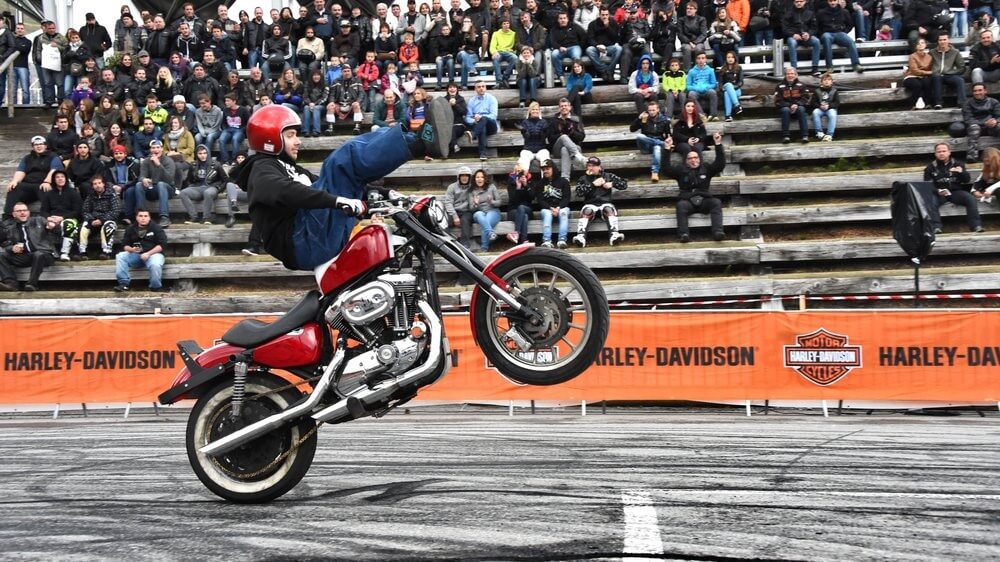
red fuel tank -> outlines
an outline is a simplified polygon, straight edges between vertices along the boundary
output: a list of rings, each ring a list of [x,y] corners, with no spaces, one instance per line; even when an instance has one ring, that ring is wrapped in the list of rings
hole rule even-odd
[[[328,295],[338,290],[344,285],[392,258],[392,252],[389,234],[385,227],[376,225],[368,225],[350,239],[338,256],[325,265],[325,270],[322,265],[319,270],[322,274],[317,273],[318,282],[320,289],[324,295]]]
[[[254,362],[267,366],[277,368],[288,368],[308,365],[317,363],[321,360],[322,347],[321,326],[314,322],[310,322],[275,339],[256,348],[253,356]]]

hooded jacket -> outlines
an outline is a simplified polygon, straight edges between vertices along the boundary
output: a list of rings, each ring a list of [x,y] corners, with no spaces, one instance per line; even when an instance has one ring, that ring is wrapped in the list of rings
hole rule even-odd
[[[471,171],[463,167],[464,169],[460,168],[456,176],[456,181],[447,187],[444,199],[447,214],[453,219],[459,216],[459,213],[467,212],[471,211],[470,198],[470,194],[472,190],[472,176]],[[460,178],[463,173],[467,173],[469,177],[469,183],[462,184]]]

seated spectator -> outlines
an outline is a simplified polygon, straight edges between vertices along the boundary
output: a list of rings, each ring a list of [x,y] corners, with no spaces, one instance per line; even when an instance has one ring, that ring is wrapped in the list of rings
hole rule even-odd
[[[550,52],[553,70],[557,79],[561,79],[565,85],[566,79],[566,72],[564,64],[564,59],[576,60],[583,56],[583,48],[586,44],[586,35],[584,31],[569,22],[569,15],[561,11],[557,17],[557,24],[549,30],[549,39],[551,47]]]
[[[984,232],[979,212],[977,199],[970,191],[970,176],[963,162],[953,159],[948,143],[938,143],[935,147],[935,160],[924,169],[924,181],[934,183],[938,196],[935,200],[936,204],[930,205],[928,210],[930,214],[935,233],[941,233],[943,228],[939,210],[940,205],[946,202],[965,207],[967,223],[969,230],[975,232]]]
[[[607,83],[612,83],[614,79],[614,71],[622,56],[621,35],[619,25],[611,18],[608,6],[600,6],[598,18],[589,23],[587,31],[590,46],[586,48],[586,53],[594,66],[595,72]],[[603,61],[604,57],[608,58],[608,62]],[[674,42],[670,41],[671,50]]]
[[[197,98],[199,109],[195,112],[197,124],[197,128],[194,141],[198,144],[202,144],[209,148],[211,155],[211,148],[216,142],[221,134],[223,122],[223,114],[220,108],[212,104],[211,100],[208,96],[203,94]]]
[[[997,148],[989,147],[984,150],[982,154],[982,161],[983,165],[982,172],[974,183],[971,189],[971,193],[980,201],[984,203],[992,203],[994,199],[994,195],[997,189],[1000,189],[1000,152]]]
[[[392,61],[388,61],[386,65],[385,71],[378,80],[377,94],[384,96],[385,92],[390,91],[394,92],[399,100],[405,105],[406,101],[400,83],[400,78],[397,72],[397,68],[396,63]],[[377,103],[378,96],[375,99]]]
[[[494,32],[490,39],[490,49],[494,70],[494,75],[497,82],[497,88],[509,88],[509,81],[517,60],[516,50],[516,34],[511,28],[511,22],[507,17],[501,21],[500,29]],[[503,71],[503,63],[508,64]]]
[[[105,152],[104,138],[97,134],[93,124],[89,123],[83,124],[80,140],[86,143],[90,149],[90,153],[94,158],[101,159],[101,158]]]
[[[459,65],[460,71],[460,83],[463,90],[468,87],[468,78],[470,74],[480,75],[475,66],[479,61],[479,52],[481,41],[481,36],[477,31],[470,18],[464,18],[459,36],[459,46],[456,59]]]
[[[685,13],[683,17],[678,18],[677,26],[678,30],[677,35],[680,42],[684,69],[690,69],[692,65],[692,56],[701,50],[708,36],[708,27],[705,18],[697,14],[699,7],[697,2],[691,0],[685,6]],[[804,3],[806,0],[798,0]]]
[[[173,79],[172,75],[167,67],[163,65],[157,72],[153,85],[153,92],[161,104],[169,109],[173,99],[176,95],[180,95],[181,88],[181,84]]]
[[[620,63],[623,81],[627,79],[626,74],[631,72],[640,66],[635,61],[650,53],[648,40],[651,35],[650,26],[636,1],[625,8],[626,18],[620,23],[623,48]],[[653,70],[652,63],[649,70]]]
[[[54,225],[51,230],[59,235],[61,242],[59,257],[60,261],[69,261],[74,242],[79,234],[79,229],[82,218],[83,199],[79,191],[70,185],[65,170],[55,170],[52,175],[52,189],[41,194],[41,216],[46,219],[47,223]]]
[[[287,35],[283,33],[281,26],[277,24],[273,24],[270,29],[270,33],[268,37],[264,39],[263,48],[263,55],[267,63],[267,67],[270,73],[274,67],[280,68],[280,71],[290,68],[294,50]]]
[[[971,49],[971,80],[973,84],[1000,81],[1000,44],[994,43],[992,32],[984,29],[981,33],[981,42]]]
[[[987,6],[983,6],[985,11],[976,15],[966,36],[965,44],[970,47],[974,47],[982,41],[982,32],[988,30],[990,31],[993,39],[1000,37],[1000,25],[992,13],[992,10]]]
[[[618,222],[617,209],[612,202],[612,196],[613,190],[623,190],[627,188],[627,180],[602,169],[600,159],[596,157],[589,157],[587,161],[585,174],[579,178],[576,189],[576,193],[583,201],[580,218],[577,226],[577,233],[573,240],[582,247],[586,247],[587,241],[586,231],[589,223],[593,220],[602,219],[607,222],[609,231],[609,245],[613,245],[626,237],[618,231]]]
[[[305,81],[303,88],[302,131],[302,137],[319,137],[322,129],[321,117],[325,112],[326,103],[329,97],[329,88],[324,80],[322,71],[318,68],[309,73],[309,79]],[[228,163],[230,158],[224,156],[223,160]],[[242,119],[242,123],[245,128],[246,119]],[[231,153],[235,154],[236,150]]]
[[[122,102],[120,111],[119,122],[128,133],[133,136],[143,128],[143,121],[139,107],[135,101],[131,98],[127,98]],[[161,132],[157,127],[156,132],[159,133]]]
[[[423,88],[417,88],[413,93],[404,111],[404,124],[406,129],[413,133],[419,138],[422,136],[425,124],[430,116],[430,99],[426,92]],[[429,152],[430,148],[428,143],[424,143],[424,160],[428,162],[434,160]]]
[[[219,137],[220,157],[221,163],[230,165],[234,164],[235,156],[239,151],[246,134],[246,128],[250,115],[249,108],[238,104],[236,93],[230,92],[225,95],[223,99],[224,104],[222,130]],[[315,136],[319,136],[319,119],[317,115],[316,122]],[[322,110],[326,97],[318,107]],[[327,89],[324,84],[324,91]]]
[[[663,148],[670,137],[671,128],[669,118],[659,112],[659,104],[655,101],[649,101],[646,111],[642,112],[630,125],[630,131],[634,132],[638,131],[636,138],[637,145],[640,151],[645,154],[652,154],[651,175],[651,182],[658,182]]]
[[[911,47],[919,37],[926,39],[929,44],[935,44],[940,33],[949,33],[952,17],[949,10],[949,0],[925,0],[917,2],[905,2],[903,12],[903,27]]]
[[[512,172],[508,177],[508,219],[514,223],[515,230],[507,234],[507,239],[516,245],[527,241],[528,231],[528,224],[532,217],[534,194],[532,190],[532,184],[533,174],[519,164],[515,164]]]
[[[0,291],[18,291],[19,288],[14,267],[30,267],[29,278],[24,287],[25,291],[37,291],[40,277],[45,268],[53,264],[55,260],[54,239],[55,224],[40,216],[32,217],[26,203],[18,201],[12,204],[13,220],[5,223],[4,232],[0,240]]]
[[[51,181],[52,171],[64,169],[62,159],[48,149],[46,138],[36,135],[31,138],[32,150],[19,161],[13,177],[6,187],[6,196],[2,221],[12,218],[12,207],[17,202],[28,204],[39,200],[40,193],[51,189]]]
[[[214,224],[215,202],[221,189],[225,187],[228,177],[222,165],[211,157],[205,145],[197,145],[195,152],[195,158],[188,172],[188,186],[181,190],[179,197],[188,217],[184,224],[193,224],[202,223],[206,225]],[[201,208],[200,212],[196,209],[195,202],[201,202]]]
[[[704,150],[707,132],[697,104],[689,99],[683,107],[681,116],[674,124],[672,132],[673,141],[677,151],[683,156],[694,150],[700,155]]]
[[[340,80],[331,85],[329,101],[326,110],[326,117],[327,125],[326,136],[334,135],[334,125],[337,120],[345,121],[353,118],[354,126],[354,134],[357,135],[361,133],[360,125],[363,119],[362,104],[366,94],[362,82],[352,76],[351,67],[345,64],[341,68],[342,72]]]
[[[538,96],[538,90],[540,78],[539,71],[539,65],[537,65],[532,47],[528,46],[524,46],[521,50],[521,54],[518,58],[515,64],[517,77],[516,82],[519,93],[519,107],[523,107],[530,102],[535,102]]]
[[[680,67],[680,61],[676,58],[671,58],[661,78],[661,88],[665,102],[665,112],[667,117],[672,119],[676,110],[683,106],[684,102],[687,98],[686,91],[686,74]]]
[[[164,153],[175,161],[176,176],[172,184],[180,188],[186,180],[190,165],[193,161],[196,143],[193,134],[183,124],[179,116],[171,116],[168,121],[168,129],[162,138]],[[133,209],[126,208],[126,217],[134,216],[134,212],[129,215],[128,211]]]
[[[110,126],[104,137],[104,141],[105,151],[103,160],[108,161],[113,155],[112,150],[116,145],[125,148],[127,154],[130,154],[133,146],[132,140],[126,132],[121,127],[117,122]]]
[[[468,129],[464,121],[467,110],[467,104],[465,98],[460,94],[458,85],[451,81],[446,87],[446,94],[444,98],[452,108],[453,116],[452,136],[450,140],[451,151],[449,155],[454,154],[460,151],[459,140],[465,133]]]
[[[408,101],[408,97],[418,88],[422,88],[424,83],[424,79],[422,74],[419,69],[419,63],[415,62],[410,62],[400,78],[400,86],[403,99]]]
[[[128,192],[134,195],[134,208],[140,209],[145,207],[147,199],[152,199],[159,202],[159,223],[161,227],[166,228],[170,226],[168,200],[177,191],[176,182],[176,165],[173,159],[163,154],[163,146],[161,141],[151,141],[149,157],[142,160],[140,164],[140,177],[135,189]]]
[[[87,249],[91,235],[95,232],[99,233],[101,245],[100,259],[105,260],[111,258],[117,224],[121,217],[121,206],[118,198],[112,190],[105,189],[104,178],[98,176],[92,179],[92,193],[83,201],[78,254],[71,257],[78,262],[88,260]]]
[[[833,72],[833,45],[838,45],[846,48],[853,67],[854,72],[859,73],[863,72],[855,42],[847,33],[854,27],[851,16],[846,9],[842,7],[839,0],[827,0],[828,5],[816,13],[817,29],[824,51],[827,72]]]
[[[736,52],[730,51],[725,53],[724,64],[719,72],[719,81],[724,100],[725,122],[733,122],[733,116],[742,113],[742,108],[740,102],[740,96],[742,95],[743,77],[743,70],[737,61]]]
[[[158,96],[154,90],[155,86],[153,82],[147,78],[145,69],[140,67],[136,69],[135,74],[131,81],[125,83],[125,96],[134,99],[139,103],[147,103],[148,96],[152,96],[156,101],[154,105],[150,106],[150,111],[154,111],[161,105]],[[153,122],[157,122],[156,117]],[[158,122],[159,126],[163,122]],[[146,111],[141,113],[145,115]]]
[[[150,273],[149,287],[150,291],[156,292],[162,290],[162,269],[165,262],[164,252],[167,242],[167,236],[161,226],[151,221],[149,211],[140,208],[135,215],[135,224],[130,225],[126,230],[123,239],[123,250],[116,255],[116,277],[117,283],[113,290],[120,293],[129,291],[131,282],[129,270],[142,267],[146,268]]]
[[[827,73],[822,76],[819,88],[814,91],[811,101],[813,122],[818,140],[829,142],[833,140],[836,128],[839,104],[839,92],[833,83],[833,78],[832,74]],[[822,125],[822,117],[827,117],[827,126],[825,130]]]
[[[95,99],[95,93],[90,84],[90,79],[86,76],[81,76],[75,88],[71,91],[70,98],[75,106],[79,107],[81,102],[85,100],[91,100]]]
[[[470,129],[467,134],[478,144],[479,157],[482,162],[488,160],[487,147],[487,137],[495,134],[499,131],[498,116],[498,101],[493,95],[487,92],[485,81],[478,80],[475,85],[475,95],[467,101],[467,111],[464,121]]]
[[[374,52],[380,71],[385,71],[387,62],[391,61],[396,62],[398,54],[398,37],[391,31],[390,26],[386,23],[382,23],[379,28],[379,32],[374,41]]]
[[[126,146],[116,145],[111,148],[112,158],[106,165],[108,180],[111,190],[125,202],[124,208],[126,213],[131,210],[134,216],[134,194],[128,194],[129,190],[134,189],[139,178],[140,164],[137,160],[128,155]],[[125,217],[125,221],[130,220]]]
[[[552,226],[553,220],[558,220],[557,231],[557,247],[564,250],[567,246],[569,222],[571,211],[570,206],[572,191],[569,181],[565,178],[554,174],[554,167],[551,160],[547,159],[541,162],[541,177],[535,181],[533,187],[542,222],[542,247],[553,247],[552,238]]]
[[[795,68],[787,67],[784,73],[784,80],[778,83],[775,90],[775,104],[778,108],[781,119],[783,141],[784,145],[790,143],[790,122],[792,117],[798,117],[801,143],[808,143],[808,119],[805,104],[807,100],[808,89],[799,80]]]
[[[88,197],[91,190],[91,180],[96,176],[100,176],[104,177],[106,173],[106,168],[99,158],[91,154],[89,144],[84,140],[78,140],[74,157],[69,162],[66,168],[67,175],[73,186],[79,190],[83,198]]]
[[[707,65],[707,55],[703,52],[698,52],[695,57],[696,64],[688,71],[686,85],[688,100],[693,101],[699,105],[699,109],[704,108],[703,98],[707,98],[709,102],[709,111],[705,121],[715,121],[718,110],[718,83],[715,71]]]
[[[711,165],[704,165],[700,153],[693,151],[682,153],[686,159],[683,165],[664,167],[665,175],[677,181],[680,190],[676,210],[678,233],[681,242],[686,243],[690,241],[688,218],[691,213],[710,214],[712,236],[717,242],[724,239],[723,219],[720,200],[712,195],[710,189],[711,179],[721,173],[726,165],[721,133],[715,133],[712,138],[715,148],[715,159]]]
[[[582,103],[592,103],[593,99],[591,93],[593,86],[593,79],[591,75],[584,70],[583,62],[580,60],[574,60],[571,64],[571,71],[566,80],[567,97],[570,101],[574,114],[581,115]],[[656,82],[649,88],[654,90],[653,97],[656,98]]]
[[[716,16],[709,28],[709,35],[708,42],[713,52],[713,64],[717,67],[722,67],[725,53],[732,52],[738,55],[738,48],[739,44],[742,40],[738,23],[729,17],[728,13],[725,8],[721,8],[716,11]]]
[[[916,43],[913,52],[910,54],[907,67],[904,73],[903,85],[910,96],[911,104],[914,110],[919,110],[925,108],[928,100],[933,103],[932,93],[933,89],[933,59],[926,49],[926,41],[920,37]]]
[[[383,128],[391,127],[400,125],[403,121],[404,115],[404,110],[403,105],[397,100],[397,94],[391,90],[387,90],[382,100],[377,101],[373,115],[373,124],[370,130],[374,131]]]
[[[459,242],[467,249],[471,249],[472,216],[473,210],[471,205],[472,173],[468,166],[461,166],[457,172],[456,181],[447,187],[444,200],[447,215],[453,226],[460,228]]]
[[[297,113],[301,112],[303,88],[302,83],[296,76],[294,71],[289,68],[283,71],[279,80],[273,96],[273,101],[288,108]]]
[[[964,59],[960,51],[951,46],[949,35],[941,34],[937,39],[937,48],[930,51],[933,62],[932,87],[933,91],[934,109],[941,109],[943,101],[943,85],[948,84],[956,91],[958,108],[964,106],[966,100],[964,76],[965,70]]]
[[[653,62],[651,57],[647,54],[640,57],[636,70],[632,72],[628,79],[627,90],[635,104],[637,113],[643,111],[648,101],[657,101],[660,87],[658,75],[653,68]],[[714,72],[712,72],[713,80],[714,82]]]
[[[120,122],[120,108],[115,104],[113,99],[109,96],[102,96],[98,101],[95,108],[94,115],[91,121],[95,128],[98,134],[104,135],[108,130],[112,124]]]
[[[154,141],[160,141],[162,137],[162,133],[155,125],[151,119],[147,119],[143,121],[141,129],[132,135],[132,143],[133,147],[132,154],[136,157],[141,159],[148,157],[150,144]]]
[[[49,148],[63,160],[68,160],[73,156],[77,142],[79,137],[75,130],[71,128],[69,118],[65,116],[60,116],[56,118],[55,128],[50,131],[46,137],[46,141]]]
[[[549,159],[550,154],[547,149],[548,131],[549,123],[541,117],[541,110],[538,102],[532,102],[528,108],[527,117],[519,123],[523,141],[522,149],[519,155],[518,164],[521,170],[528,171],[532,160],[536,159],[540,162]]]
[[[569,180],[572,168],[574,162],[583,167],[587,160],[580,145],[585,137],[585,129],[580,117],[572,114],[570,102],[565,97],[559,100],[557,114],[548,119],[548,140],[551,146],[550,153],[559,157],[562,177]]]
[[[196,109],[194,105],[187,103],[186,98],[182,95],[175,95],[168,109],[168,118],[174,116],[179,116],[185,128],[189,131],[195,131],[197,127]]]
[[[978,161],[980,152],[979,139],[983,136],[1000,136],[1000,127],[997,122],[1000,118],[1000,101],[987,95],[986,86],[981,83],[977,83],[972,86],[972,98],[967,100],[962,108],[963,120],[966,126],[968,142],[967,162],[973,162]]]

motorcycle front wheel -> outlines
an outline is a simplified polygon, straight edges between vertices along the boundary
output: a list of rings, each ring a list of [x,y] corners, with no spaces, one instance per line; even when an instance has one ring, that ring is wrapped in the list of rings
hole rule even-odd
[[[231,377],[213,388],[199,398],[190,414],[186,434],[187,453],[191,465],[201,482],[211,491],[224,499],[239,503],[266,503],[290,491],[304,476],[312,463],[317,444],[315,421],[308,417],[282,426],[231,451],[217,455],[201,454],[198,449],[233,432],[286,409],[300,399],[302,394],[284,379],[268,372],[251,371],[247,373],[244,399],[238,416],[233,416],[232,402],[234,383]]]
[[[508,305],[482,294],[473,311],[477,342],[490,364],[505,376],[519,383],[534,385],[552,385],[567,381],[579,375],[592,364],[602,349],[609,330],[610,316],[607,298],[600,282],[592,271],[576,258],[565,252],[546,248],[532,248],[501,263],[492,271],[516,293],[521,304],[536,311],[542,320],[539,324],[533,324],[517,317]]]

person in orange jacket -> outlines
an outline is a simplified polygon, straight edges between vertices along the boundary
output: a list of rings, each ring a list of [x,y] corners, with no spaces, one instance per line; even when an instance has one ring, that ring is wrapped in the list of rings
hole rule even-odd
[[[751,9],[749,0],[730,0],[725,7],[730,18],[738,24],[741,36],[745,36],[751,16]],[[715,64],[720,67],[724,61],[720,61]]]

